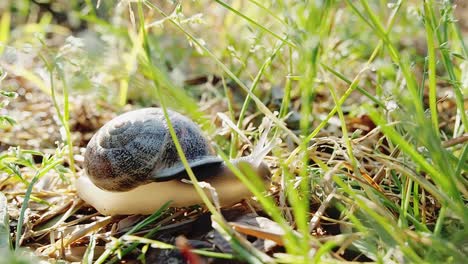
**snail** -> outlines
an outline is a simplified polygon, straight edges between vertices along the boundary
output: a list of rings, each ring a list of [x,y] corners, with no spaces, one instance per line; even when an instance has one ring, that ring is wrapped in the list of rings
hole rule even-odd
[[[105,215],[134,214],[151,214],[168,201],[172,200],[171,207],[182,207],[203,203],[192,185],[182,181],[181,179],[188,179],[188,175],[180,159],[168,128],[162,108],[146,108],[128,112],[116,117],[101,127],[91,139],[87,146],[84,157],[84,173],[76,181],[76,188],[79,196],[89,204]],[[216,156],[209,142],[204,136],[200,128],[191,120],[187,117],[174,111],[168,110],[168,114],[182,148],[191,168],[198,180],[208,182],[217,192],[222,206],[232,205],[252,195],[249,191],[227,166],[222,159]],[[242,168],[241,164],[249,165],[262,179],[267,179],[271,173],[264,162],[251,156],[231,160],[233,165]]]

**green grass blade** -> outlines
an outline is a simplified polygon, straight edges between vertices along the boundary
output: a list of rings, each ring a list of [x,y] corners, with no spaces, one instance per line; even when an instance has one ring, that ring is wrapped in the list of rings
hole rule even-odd
[[[10,33],[11,17],[11,13],[7,11],[8,12],[3,12],[0,19],[0,55],[3,53],[4,49],[7,44],[9,40]]]
[[[20,215],[18,219],[18,223],[16,235],[15,248],[17,251],[20,247],[20,244],[24,222],[25,213],[27,208],[28,208],[28,204],[32,191],[32,189],[35,184],[38,180],[39,179],[38,174],[36,174],[29,184],[27,189],[25,195],[21,208],[20,213]]]
[[[92,264],[94,259],[94,252],[96,244],[96,239],[95,235],[91,235],[89,241],[90,239],[90,241],[84,255],[83,254],[82,263],[85,264]]]
[[[435,21],[432,21],[432,16],[428,15],[430,11],[429,3],[427,1],[424,3],[425,19],[426,36],[427,42],[428,58],[428,65],[429,87],[429,105],[431,114],[431,118],[434,129],[439,136],[439,127],[437,106],[436,89],[436,58],[433,27]]]
[[[152,223],[160,218],[170,205],[170,201],[164,204],[164,205],[151,215],[147,217],[136,225],[131,228],[130,230],[125,233],[123,237],[129,235],[131,235]],[[105,250],[94,263],[97,264],[107,263],[108,262],[108,258],[117,250],[121,247],[122,243],[121,242],[122,236],[117,242],[113,243],[113,246]]]
[[[5,196],[1,191],[0,193],[0,251],[7,250],[9,250],[8,251],[12,249],[10,233],[10,226],[8,210],[7,198]]]
[[[20,243],[21,241],[22,231],[24,223],[24,219],[26,210],[28,207],[29,202],[33,188],[37,181],[49,171],[62,162],[61,158],[56,160],[52,159],[52,160],[49,164],[45,164],[45,166],[36,172],[35,176],[33,178],[30,182],[26,191],[25,194],[23,202],[21,206],[20,213],[18,220],[18,224],[16,234],[15,246],[15,250],[19,249],[21,245]]]
[[[215,0],[216,2],[230,11],[235,14],[246,20],[250,23],[254,25],[264,31],[267,32],[279,40],[287,44],[292,47],[296,47],[296,45],[286,38],[282,37],[270,30],[265,27],[237,10],[233,8],[228,4],[227,3],[220,0]]]

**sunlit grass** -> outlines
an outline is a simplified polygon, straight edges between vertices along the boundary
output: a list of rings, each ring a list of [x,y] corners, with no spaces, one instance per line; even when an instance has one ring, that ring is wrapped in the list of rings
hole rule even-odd
[[[79,53],[60,53],[60,45],[49,48],[44,24],[54,24],[49,14],[31,23],[26,20],[28,1],[18,1],[18,13],[23,15],[14,19],[7,11],[0,18],[0,52],[6,54],[6,47],[24,45],[24,41],[43,42],[35,48],[42,59],[33,60],[36,66],[45,68],[49,75],[47,82],[36,70],[0,59],[2,71],[18,75],[49,95],[56,109],[59,125],[63,127],[69,168],[75,173],[73,138],[70,121],[74,95],[90,94],[96,101],[104,99],[120,113],[130,101],[136,107],[152,105],[179,110],[196,120],[213,139],[219,155],[252,192],[264,212],[284,230],[284,252],[261,252],[230,227],[220,212],[201,188],[189,167],[169,119],[169,128],[182,161],[212,217],[216,229],[231,242],[234,254],[192,251],[213,257],[241,259],[248,262],[317,263],[350,260],[343,252],[356,254],[358,262],[369,259],[380,263],[397,262],[460,262],[467,258],[466,237],[468,184],[467,175],[468,147],[464,138],[468,132],[465,92],[468,88],[463,86],[463,63],[467,63],[466,33],[459,28],[453,16],[453,5],[448,1],[398,1],[389,5],[386,1],[319,1],[261,2],[251,1],[201,1],[174,4],[146,1],[110,3],[104,0],[98,8],[89,0],[79,8],[76,0],[72,4],[75,16],[87,22],[87,28],[97,34],[80,36],[91,39]],[[264,116],[274,125],[269,135],[271,140],[281,139],[266,159],[273,170],[273,186],[277,194],[267,195],[256,176],[233,166],[228,159],[244,155],[254,149],[239,136],[239,131],[255,143],[259,137],[258,122]],[[37,180],[60,163],[64,149],[58,155],[44,158],[42,165],[31,164],[36,174],[23,176],[15,165],[24,165],[26,161],[6,155],[0,156],[0,170],[26,184],[15,236],[15,249],[19,248],[25,213]],[[161,210],[118,239],[100,256],[95,256],[96,236],[92,237],[85,255],[88,264],[95,257],[98,263],[117,260],[141,245],[170,249],[176,248],[150,238],[159,231],[154,229],[145,237],[135,236],[133,231],[154,221],[163,214]],[[216,120],[216,111],[224,111],[237,128],[218,138],[211,120]],[[199,75],[219,77],[220,81],[194,90],[183,81]],[[42,36],[25,40],[9,29],[12,22],[14,30],[27,31],[28,26],[36,28]],[[353,122],[363,119],[365,115],[375,128],[351,130]],[[323,222],[332,218],[340,234],[332,234]],[[446,99],[455,105],[448,119],[444,113]],[[288,123],[293,113],[299,116],[296,127]],[[280,101],[274,102],[274,89],[281,90]],[[328,210],[338,210],[338,216],[329,217]],[[101,53],[93,54],[93,47],[102,47]],[[2,236],[0,242],[6,243],[9,238]],[[329,236],[330,240],[321,240],[322,236]],[[61,36],[56,29],[52,35]]]

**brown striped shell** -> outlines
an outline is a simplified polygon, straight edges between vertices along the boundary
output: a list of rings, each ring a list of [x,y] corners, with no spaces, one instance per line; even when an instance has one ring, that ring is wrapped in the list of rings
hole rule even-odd
[[[100,188],[111,191],[126,191],[147,183],[157,181],[166,181],[186,177],[186,172],[181,162],[168,128],[162,108],[145,108],[128,112],[116,117],[107,123],[92,137],[86,149],[84,162],[86,173],[93,183]],[[168,110],[168,115],[174,128],[179,141],[192,169],[198,178],[202,179],[210,174],[214,175],[222,166],[222,160],[214,155],[213,151],[199,127],[188,118],[176,112]]]

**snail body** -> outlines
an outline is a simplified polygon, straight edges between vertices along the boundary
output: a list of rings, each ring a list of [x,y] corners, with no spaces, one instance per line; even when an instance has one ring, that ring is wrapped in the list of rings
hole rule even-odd
[[[171,206],[177,207],[188,206],[202,203],[200,198],[191,184],[183,183],[181,179],[188,179],[188,175],[181,161],[169,131],[167,122],[162,109],[158,108],[145,108],[128,112],[114,118],[97,131],[88,144],[86,149],[84,163],[86,175],[82,175],[76,182],[76,186],[79,196],[94,207],[100,212],[107,215],[124,214],[151,214],[166,202],[172,200]],[[226,166],[221,158],[216,156],[210,144],[198,126],[188,118],[176,112],[168,110],[168,114],[182,148],[191,168],[198,180],[207,182],[218,191],[220,203],[224,205],[233,204],[251,195],[249,191]],[[269,176],[269,171],[266,165],[262,162],[251,163],[249,159],[245,157],[232,161],[233,165],[243,163],[249,165],[263,178]]]

